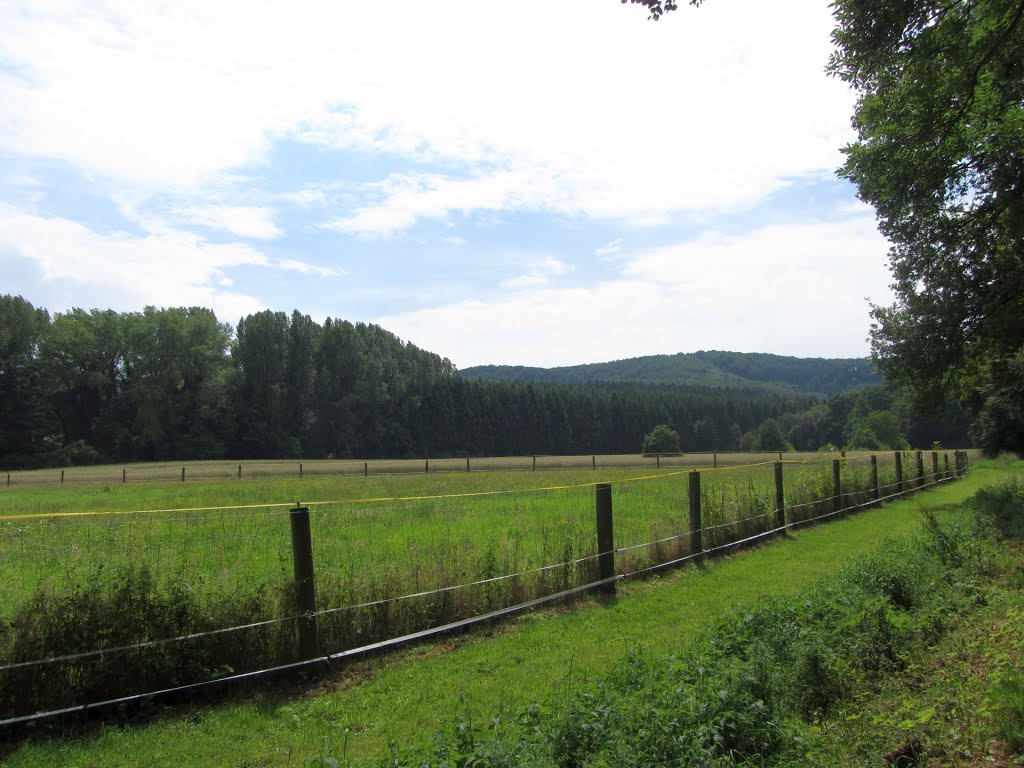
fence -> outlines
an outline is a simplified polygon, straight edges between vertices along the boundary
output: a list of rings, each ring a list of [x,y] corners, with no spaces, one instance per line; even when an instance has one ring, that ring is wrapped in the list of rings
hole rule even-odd
[[[545,455],[500,457],[355,460],[278,460],[243,463],[232,461],[206,461],[192,464],[176,462],[150,462],[125,466],[107,465],[13,471],[0,474],[0,485],[8,487],[127,483],[154,483],[281,478],[310,478],[505,471],[525,472],[588,468],[595,470],[613,468],[714,468],[743,465],[774,459],[792,461],[815,460],[818,452],[742,452],[712,451],[641,456],[633,454],[563,456]],[[851,452],[850,457],[867,456],[870,452]]]
[[[618,582],[697,560],[957,477],[967,469],[967,455],[956,451],[953,465],[932,451],[927,473],[922,451],[787,463],[778,460],[740,468],[674,471],[615,483],[598,483],[540,489],[399,499],[361,499],[272,505],[246,510],[187,511],[173,519],[152,518],[149,524],[8,519],[5,541],[21,541],[21,552],[10,546],[0,576],[14,576],[29,563],[37,563],[35,575],[0,582],[31,595],[0,621],[0,729],[11,730],[45,718],[97,712],[165,695],[185,695],[297,670],[318,671],[345,660],[592,591],[614,593]],[[70,552],[89,566],[70,570],[63,582],[53,582],[49,560]],[[200,524],[222,527],[219,554],[195,533]],[[108,566],[119,551],[128,563],[139,560],[139,548],[156,561],[149,568]],[[234,585],[216,581],[218,571],[236,576]],[[220,556],[220,571],[200,567]]]

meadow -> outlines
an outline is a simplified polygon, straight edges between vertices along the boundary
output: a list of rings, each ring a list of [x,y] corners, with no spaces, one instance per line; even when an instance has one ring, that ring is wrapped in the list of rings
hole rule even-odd
[[[299,504],[310,509],[321,649],[336,652],[515,604],[591,582],[596,578],[595,483],[612,484],[617,574],[628,574],[689,554],[688,469],[663,457],[660,469],[637,456],[633,466],[602,466],[592,457],[562,460],[572,468],[540,471],[463,471],[404,474],[309,474],[273,477],[243,472],[242,479],[148,482],[86,482],[41,485],[15,484],[0,493],[0,719],[270,666],[295,659],[299,613],[294,601],[289,509]],[[700,471],[705,550],[762,533],[774,527],[774,469],[764,456],[745,456],[763,461]],[[807,520],[832,511],[832,454],[821,454],[784,464],[788,521]],[[868,455],[850,455],[842,463],[843,506],[869,501],[870,477]],[[879,486],[890,487],[896,475],[892,453],[878,455]],[[916,474],[913,461],[904,461],[906,478]],[[155,467],[125,467],[134,475]],[[219,471],[215,464],[193,470]]]

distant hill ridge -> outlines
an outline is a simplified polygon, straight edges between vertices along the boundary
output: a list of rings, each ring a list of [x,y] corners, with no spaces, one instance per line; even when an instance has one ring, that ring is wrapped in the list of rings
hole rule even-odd
[[[761,353],[742,353],[712,350],[670,355],[655,355],[601,363],[549,368],[518,366],[475,366],[459,371],[462,376],[484,380],[518,381],[567,384],[581,384],[603,382],[635,382],[725,388],[782,388],[791,391],[828,395],[880,383],[881,379],[870,370],[867,360],[862,358],[800,358]]]

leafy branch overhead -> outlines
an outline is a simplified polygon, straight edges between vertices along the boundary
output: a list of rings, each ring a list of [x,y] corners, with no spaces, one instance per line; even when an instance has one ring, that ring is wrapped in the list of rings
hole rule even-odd
[[[658,20],[661,16],[670,11],[674,11],[678,9],[678,3],[671,0],[620,0],[623,4],[629,3],[643,5],[649,12],[649,19]],[[690,0],[690,5],[697,7],[701,5],[704,0]]]

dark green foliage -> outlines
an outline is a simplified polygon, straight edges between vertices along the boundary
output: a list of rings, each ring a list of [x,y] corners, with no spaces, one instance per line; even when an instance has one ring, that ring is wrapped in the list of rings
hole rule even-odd
[[[1024,137],[1024,6],[1017,0],[990,0],[954,3],[943,0],[902,0],[895,2],[840,0],[832,5],[837,22],[830,71],[856,88],[859,97],[853,121],[858,140],[844,150],[848,159],[839,174],[856,184],[861,198],[875,207],[881,232],[893,243],[890,258],[896,302],[890,307],[873,307],[872,353],[887,381],[910,388],[919,404],[936,406],[949,396],[987,418],[979,428],[989,450],[1024,450],[1024,421],[1018,407],[1021,380],[1011,372],[1024,347]]]
[[[59,444],[56,414],[46,396],[45,375],[37,354],[40,341],[48,331],[51,322],[47,312],[16,296],[2,295],[0,299],[0,466],[15,468],[28,468],[53,463]]]
[[[991,521],[1004,537],[1017,538],[1024,537],[1024,480],[1018,477],[981,489],[972,499],[972,503],[979,513]]]
[[[273,598],[263,586],[215,598],[198,596],[188,585],[184,575],[171,586],[160,586],[149,568],[130,566],[107,570],[101,567],[69,593],[57,595],[42,589],[17,609],[0,635],[0,653],[5,665],[75,655],[86,651],[110,649],[157,641],[153,646],[62,660],[58,662],[0,671],[0,712],[5,716],[25,714],[201,681],[219,675],[256,669],[294,658],[293,621],[260,628],[167,643],[160,640],[246,624],[278,615],[294,615],[285,591],[277,590],[285,598]]]
[[[928,446],[936,442],[948,446],[964,446],[968,444],[966,414],[956,405],[947,406],[946,412],[938,417],[923,415],[914,411],[909,393],[904,390],[883,386],[871,386],[852,392],[846,392],[830,395],[824,403],[817,403],[802,412],[783,416],[781,421],[789,440],[797,450],[817,450],[827,445],[852,449],[881,450],[902,450],[912,446]]]
[[[983,516],[968,516],[952,525],[931,521],[919,537],[894,542],[876,554],[853,561],[843,572],[801,595],[786,600],[764,600],[753,608],[741,609],[719,623],[703,641],[671,657],[655,658],[637,649],[600,681],[572,683],[549,704],[532,706],[513,723],[503,719],[481,723],[468,717],[428,742],[393,752],[380,766],[468,766],[489,764],[567,768],[579,766],[625,767],[775,765],[798,761],[802,753],[799,732],[874,680],[898,672],[942,634],[950,616],[972,605],[979,579],[991,561],[991,532]],[[1004,739],[1020,734],[1022,687],[1017,679],[996,690],[994,698],[1007,724]]]
[[[779,423],[774,419],[767,419],[759,426],[755,443],[753,450],[768,451],[792,451],[793,447],[786,438],[784,433]]]
[[[983,449],[987,455],[992,456],[1007,448],[1024,454],[1024,346],[1013,355],[992,365],[984,385],[985,400],[971,426],[971,438],[973,444]]]
[[[802,360],[775,356],[710,352],[622,361],[651,369],[635,378],[670,381],[679,361],[699,372],[696,386],[628,381],[600,383],[581,376],[575,383],[488,381],[457,375],[450,361],[406,343],[379,326],[328,319],[321,325],[302,313],[260,312],[241,319],[235,333],[204,308],[147,309],[133,313],[74,309],[53,319],[19,297],[0,297],[0,315],[10,328],[0,339],[0,464],[8,468],[121,461],[235,458],[387,458],[634,453],[651,424],[672,424],[687,451],[735,450],[743,447],[742,436],[773,418],[783,425],[796,448],[817,450],[824,442],[841,446],[850,413],[866,420],[872,410],[893,410],[901,427],[909,420],[904,411],[874,395],[878,388],[833,396],[823,408],[815,396],[782,386],[750,386],[752,380],[797,381],[827,389],[866,375],[863,361]],[[765,435],[763,450],[785,450],[786,435]]]
[[[1011,752],[1018,755],[1024,754],[1024,677],[1019,673],[1009,673],[999,680],[990,694],[997,734]]]
[[[651,429],[644,437],[642,441],[641,452],[645,454],[670,453],[677,453],[681,452],[679,433],[668,424],[660,424]]]
[[[786,390],[825,395],[879,383],[879,377],[869,369],[866,359],[848,359],[798,358],[759,353],[740,353],[720,351],[701,351],[694,353],[648,356],[611,362],[543,369],[518,366],[481,366],[464,369],[460,375],[491,381],[518,381],[572,384],[604,382],[626,382],[688,385],[704,387]]]

